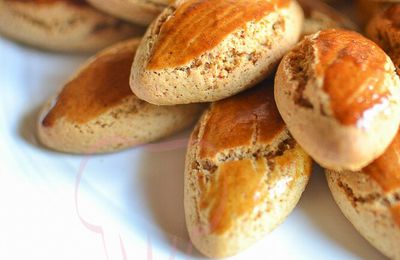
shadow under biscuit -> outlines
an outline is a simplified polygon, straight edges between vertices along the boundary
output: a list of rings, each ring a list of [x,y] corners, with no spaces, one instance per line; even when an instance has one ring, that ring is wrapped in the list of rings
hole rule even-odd
[[[37,119],[39,115],[41,107],[42,106],[36,106],[35,108],[29,111],[24,115],[23,116],[19,124],[18,131],[19,136],[30,145],[38,147],[45,149],[45,148],[40,145],[36,135],[36,129]]]
[[[143,187],[145,199],[144,203],[148,205],[150,213],[153,217],[153,221],[164,234],[168,246],[188,257],[202,257],[200,253],[191,244],[186,227],[183,199],[184,195],[184,170],[186,150],[186,146],[188,133],[176,135],[160,142],[143,147],[144,151],[141,155],[139,170],[143,183]],[[157,241],[161,243],[166,241]]]
[[[357,256],[361,259],[372,260],[384,259],[386,258],[363,238],[345,217],[333,199],[326,181],[324,172],[322,168],[316,165],[315,164],[314,170],[309,183],[298,206],[301,211],[307,216],[312,225],[318,229],[323,234],[334,243]]]

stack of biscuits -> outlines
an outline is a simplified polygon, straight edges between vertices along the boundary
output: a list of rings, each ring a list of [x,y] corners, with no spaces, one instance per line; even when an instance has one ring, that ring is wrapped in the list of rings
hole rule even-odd
[[[42,0],[0,0],[0,33],[19,42],[52,51],[75,52],[98,52],[77,70],[59,91],[44,105],[37,122],[38,138],[44,146],[58,151],[81,154],[108,153],[137,146],[164,138],[190,127],[194,128],[188,143],[184,177],[184,202],[187,228],[192,242],[199,251],[210,257],[224,257],[234,255],[249,247],[283,222],[297,204],[308,182],[314,161],[326,169],[328,184],[339,207],[360,233],[374,246],[389,258],[400,259],[400,84],[400,3],[354,1],[353,8],[359,19],[353,21],[325,3],[317,0]]]

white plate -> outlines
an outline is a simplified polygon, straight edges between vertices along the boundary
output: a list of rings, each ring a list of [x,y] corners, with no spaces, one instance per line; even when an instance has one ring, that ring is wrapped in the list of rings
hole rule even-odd
[[[182,134],[159,143],[114,154],[88,157],[67,155],[46,150],[38,145],[35,138],[35,122],[39,106],[62,85],[78,65],[88,57],[48,53],[21,46],[0,37],[0,208],[0,259],[181,259],[203,258],[198,252],[191,247],[185,227],[183,207],[183,175],[185,148],[188,133]],[[283,224],[257,244],[231,259],[383,259],[382,255],[369,245],[343,216],[330,195],[322,171],[316,168],[310,183],[297,208]]]

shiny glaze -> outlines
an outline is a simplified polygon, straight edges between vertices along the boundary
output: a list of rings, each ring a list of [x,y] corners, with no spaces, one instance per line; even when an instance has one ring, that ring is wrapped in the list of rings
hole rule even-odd
[[[357,33],[348,31],[338,30],[328,30],[320,33],[315,40],[315,48],[317,48],[318,62],[316,66],[316,73],[324,77],[323,88],[330,98],[330,106],[335,117],[342,125],[353,125],[363,118],[365,112],[386,101],[388,97],[389,92],[383,81],[387,72],[384,67],[387,61],[386,54],[376,44]]]
[[[369,165],[362,171],[367,174],[374,179],[383,190],[384,192],[388,193],[398,191],[400,191],[400,130],[395,138],[384,154]],[[392,212],[395,219],[400,225],[400,204],[392,208]]]
[[[71,122],[82,124],[85,123],[117,105],[125,98],[132,95],[129,84],[129,80],[132,61],[135,51],[132,45],[131,48],[126,48],[118,53],[108,54],[99,57],[93,62],[85,68],[72,80],[65,86],[59,95],[55,105],[46,116],[42,122],[43,126],[48,127],[53,126],[58,119],[65,118]]]
[[[263,188],[265,187],[263,181],[266,171],[264,159],[259,160],[255,166],[249,158],[241,161],[232,161],[222,164],[213,176],[209,184],[209,189],[206,189],[206,184],[202,183],[203,191],[200,203],[200,209],[205,209],[209,208],[209,232],[219,234],[223,233],[231,227],[234,220],[246,213],[253,211],[258,203],[265,199],[265,196],[255,196],[259,193],[264,194]],[[204,179],[200,179],[202,182]]]
[[[299,157],[305,160],[306,156],[297,145],[272,158],[261,157],[252,159],[248,158],[220,163],[207,172],[199,171],[197,175],[197,183],[200,192],[198,205],[199,209],[207,214],[209,226],[207,232],[215,234],[223,234],[229,230],[238,218],[242,217],[249,218],[256,218],[261,216],[260,206],[272,207],[275,199],[291,189],[301,174],[310,174],[311,160],[305,164],[306,169],[300,168]],[[252,143],[268,145],[272,143],[277,136],[285,130],[285,126],[276,107],[274,99],[273,88],[267,81],[263,84],[233,97],[214,103],[207,114],[206,123],[200,131],[199,126],[195,128],[193,136],[198,136],[200,132],[204,132],[198,141],[199,151],[199,160],[214,158],[216,154],[226,149],[252,145]],[[275,165],[271,169],[269,165]]]
[[[28,3],[39,4],[52,4],[56,3],[63,2],[71,4],[80,5],[86,5],[86,1],[84,0],[7,0],[5,1],[14,2]]]
[[[198,178],[201,194],[199,206],[200,210],[208,210],[208,232],[215,234],[222,234],[226,232],[234,225],[236,220],[241,217],[256,218],[262,214],[260,207],[266,206],[268,209],[275,206],[273,204],[278,197],[294,188],[296,182],[302,173],[306,175],[310,173],[311,169],[311,160],[305,164],[305,168],[299,168],[298,159],[300,155],[298,145],[296,148],[285,151],[282,156],[278,156],[270,160],[275,165],[274,170],[270,171],[267,162],[265,158],[261,158],[253,162],[249,159],[245,159],[237,161],[229,161],[222,164],[219,167],[210,178],[207,183],[203,174],[199,173]],[[282,174],[284,171],[292,173],[286,176]]]
[[[260,86],[246,91],[233,97],[214,103],[209,114],[210,116],[204,128],[204,132],[199,144],[199,158],[212,158],[219,152],[226,149],[250,145],[255,134],[258,128],[256,143],[267,144],[286,128],[277,108],[274,99],[272,83],[271,86]],[[271,83],[261,83],[265,85]]]
[[[159,35],[149,62],[146,69],[154,70],[167,68],[171,68],[184,65],[207,51],[212,49],[231,33],[240,28],[242,28],[250,21],[258,21],[277,8],[282,8],[290,3],[292,0],[253,0],[250,5],[248,0],[188,0],[179,6],[171,17],[165,22],[161,26]]]

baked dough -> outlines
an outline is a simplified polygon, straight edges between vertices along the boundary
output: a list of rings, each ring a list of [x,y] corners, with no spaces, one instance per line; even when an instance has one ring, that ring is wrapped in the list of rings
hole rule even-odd
[[[284,57],[278,69],[275,80],[275,96],[278,108],[291,133],[296,140],[313,159],[323,166],[330,169],[343,169],[358,170],[370,163],[384,152],[393,139],[398,129],[400,116],[400,81],[395,71],[395,67],[389,57],[373,42],[354,32],[336,29],[330,29],[308,36]]]
[[[114,43],[128,38],[142,35],[144,31],[143,27],[127,23],[98,11],[89,5],[83,0],[0,0],[0,33],[16,41],[44,49],[56,51],[71,52],[93,52],[104,48]]]
[[[189,126],[195,122],[203,108],[203,105],[196,104],[164,107],[152,105],[139,99],[130,91],[129,84],[130,69],[134,53],[140,41],[138,38],[129,41],[120,43],[101,52],[85,63],[63,88],[57,97],[50,99],[44,107],[38,121],[38,134],[40,142],[49,148],[60,151],[74,153],[97,153],[110,152],[127,148],[150,142],[175,133]]]
[[[185,191],[184,195],[186,222],[191,241],[198,250],[209,257],[224,257],[233,255],[247,248],[282,223],[296,205],[309,179],[312,163],[310,158],[291,137],[278,112],[274,101],[272,83],[264,82],[258,87],[246,91],[240,94],[215,103],[204,113],[192,134],[187,152],[185,172]]]
[[[346,171],[338,172],[327,170],[326,174],[329,186],[335,200],[344,214],[361,234],[374,246],[384,254],[391,259],[400,259],[400,248],[399,246],[400,236],[400,137],[400,131],[392,143],[383,155],[359,172],[354,172]]]
[[[168,105],[215,101],[228,97],[253,86],[269,75],[285,52],[292,48],[300,36],[303,20],[303,13],[297,2],[292,0],[255,0],[250,6],[248,0],[186,0],[177,2],[166,9],[153,23],[149,28],[136,54],[132,70],[131,87],[134,93],[140,98],[150,103],[158,105]]]

